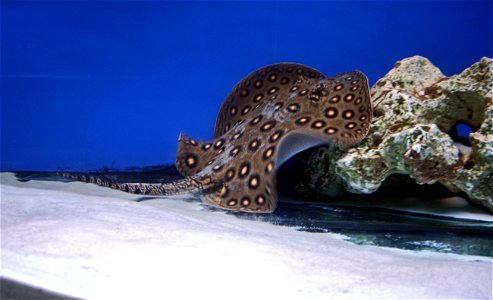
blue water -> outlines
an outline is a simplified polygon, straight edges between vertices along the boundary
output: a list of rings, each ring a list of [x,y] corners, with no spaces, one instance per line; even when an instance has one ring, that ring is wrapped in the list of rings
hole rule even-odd
[[[215,116],[223,100],[234,84],[256,68],[276,62],[292,61],[306,64],[320,70],[327,75],[348,70],[359,69],[367,74],[372,84],[389,70],[397,60],[417,54],[427,57],[447,75],[458,73],[484,56],[492,56],[492,1],[405,1],[235,2],[87,1],[1,1],[1,170],[85,170],[162,164],[174,162],[177,138],[180,131],[200,139],[211,138]]]

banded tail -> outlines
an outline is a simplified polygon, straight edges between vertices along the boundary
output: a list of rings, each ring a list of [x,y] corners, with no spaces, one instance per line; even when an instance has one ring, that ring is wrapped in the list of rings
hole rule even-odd
[[[188,177],[168,183],[156,184],[132,183],[117,183],[108,178],[103,175],[96,175],[98,176],[69,173],[62,173],[63,177],[77,181],[96,184],[100,186],[111,188],[134,194],[151,195],[159,195],[163,196],[181,194],[191,192],[200,192],[207,188],[200,182],[190,177]]]

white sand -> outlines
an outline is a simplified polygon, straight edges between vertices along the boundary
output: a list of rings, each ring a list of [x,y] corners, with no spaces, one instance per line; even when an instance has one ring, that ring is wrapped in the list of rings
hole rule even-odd
[[[66,294],[91,299],[190,299],[194,298],[235,299],[266,299],[273,296],[277,298],[293,295],[300,299],[365,298],[492,298],[492,260],[487,258],[424,252],[416,252],[369,246],[359,246],[343,241],[337,235],[300,232],[292,228],[277,226],[261,222],[244,220],[223,213],[204,210],[199,203],[171,197],[157,200],[138,202],[130,201],[140,197],[88,184],[32,181],[25,183],[17,182],[11,173],[1,173],[1,276]]]

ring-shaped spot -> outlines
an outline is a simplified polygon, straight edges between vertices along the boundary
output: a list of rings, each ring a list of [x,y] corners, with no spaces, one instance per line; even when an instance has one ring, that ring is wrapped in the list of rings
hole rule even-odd
[[[327,124],[323,121],[321,120],[318,120],[314,121],[311,125],[311,127],[314,129],[320,129],[322,128]]]
[[[266,160],[272,157],[274,153],[275,149],[275,146],[272,146],[268,148],[263,154],[263,159]]]
[[[348,110],[344,111],[342,115],[344,119],[348,120],[353,118],[355,114],[353,110]]]
[[[256,103],[260,102],[264,97],[264,95],[262,94],[258,94],[254,97],[253,101]]]
[[[240,95],[243,97],[247,97],[249,95],[249,91],[246,89],[244,89],[240,91]]]
[[[241,205],[244,207],[248,207],[250,205],[251,201],[251,200],[248,196],[244,196],[241,201]]]
[[[248,183],[248,185],[250,189],[257,189],[259,187],[260,183],[260,176],[259,178],[258,174],[254,174],[249,178]]]
[[[264,116],[260,115],[254,118],[250,121],[250,125],[257,125],[262,119],[263,117]]]
[[[274,164],[272,161],[268,163],[265,168],[265,172],[266,174],[270,174],[273,170],[274,168]]]
[[[249,105],[248,105],[244,107],[241,112],[242,115],[246,115],[249,111],[250,113],[250,111],[252,107]]]
[[[197,155],[193,154],[187,154],[185,158],[185,163],[187,167],[192,168],[196,167],[198,163],[198,159]]]
[[[214,144],[214,148],[217,149],[221,148],[222,147],[224,143],[224,139],[220,138],[222,139],[217,140]]]
[[[238,172],[238,176],[239,178],[243,178],[247,176],[249,174],[250,170],[250,163],[246,162],[243,162],[240,166]]]
[[[338,131],[338,129],[334,127],[329,127],[325,129],[324,132],[329,135],[333,135],[337,133]]]
[[[300,105],[296,103],[291,103],[293,104],[288,105],[286,109],[290,112],[293,113],[298,112],[300,109]]]
[[[212,168],[214,172],[220,172],[218,171],[222,170],[223,166],[222,164],[217,164],[219,165],[216,165]]]
[[[327,108],[325,112],[325,116],[328,118],[333,118],[337,117],[338,113],[338,110],[337,109],[333,107],[328,107],[330,108]]]
[[[243,134],[242,132],[237,132],[234,134],[233,135],[231,139],[232,141],[235,140],[239,139]]]
[[[340,99],[340,95],[336,95],[332,97],[331,97],[329,101],[331,103],[337,103],[339,102],[341,98]]]
[[[255,201],[256,204],[259,205],[264,205],[266,203],[266,199],[265,196],[264,196],[260,194],[261,195],[256,196]]]
[[[348,94],[344,96],[344,101],[346,102],[350,102],[354,100],[354,94]]]
[[[307,116],[306,116],[296,119],[295,124],[300,126],[305,125],[309,122],[310,122],[311,118]]]
[[[269,142],[272,143],[277,142],[282,136],[283,132],[284,131],[280,129],[276,131],[269,137]]]
[[[350,129],[354,129],[356,127],[356,123],[354,122],[349,122],[351,123],[347,123],[345,126],[345,128]]]
[[[250,140],[248,147],[249,150],[253,152],[257,150],[258,150],[259,146],[260,148],[261,143],[259,139],[255,139],[251,141]]]
[[[225,176],[225,180],[228,181],[232,180],[234,178],[235,174],[235,169],[233,168],[229,168],[226,172]]]
[[[279,89],[278,87],[274,87],[270,89],[269,88],[268,94],[271,95],[276,93],[280,90]]]
[[[230,152],[230,156],[234,157],[238,155],[239,154],[241,150],[241,146],[237,145],[239,146],[235,146]]]
[[[265,122],[261,127],[260,129],[265,132],[266,131],[268,131],[275,127],[276,123],[274,120],[270,120],[270,121]]]
[[[230,198],[232,199],[228,200],[227,205],[231,207],[232,206],[236,206],[238,202],[238,200],[234,198]]]

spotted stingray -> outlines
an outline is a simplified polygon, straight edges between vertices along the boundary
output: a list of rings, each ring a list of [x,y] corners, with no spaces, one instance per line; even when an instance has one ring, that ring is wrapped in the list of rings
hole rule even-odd
[[[183,134],[179,137],[176,164],[178,170],[185,178],[174,182],[161,184],[125,183],[115,183],[103,177],[75,176],[79,180],[86,181],[132,193],[150,195],[168,195],[186,192],[199,192],[205,203],[224,209],[251,212],[273,212],[276,208],[278,199],[276,189],[276,170],[290,157],[310,147],[327,144],[334,144],[342,149],[346,149],[359,143],[367,134],[372,117],[372,110],[367,79],[365,75],[358,71],[341,73],[331,77],[326,77],[318,71],[304,65],[291,63],[282,63],[264,67],[252,73],[237,84],[222,105],[216,121],[213,141],[205,142],[193,139]]]

